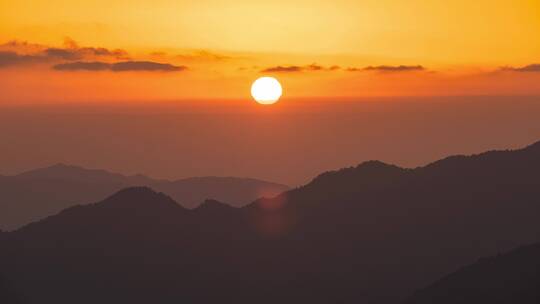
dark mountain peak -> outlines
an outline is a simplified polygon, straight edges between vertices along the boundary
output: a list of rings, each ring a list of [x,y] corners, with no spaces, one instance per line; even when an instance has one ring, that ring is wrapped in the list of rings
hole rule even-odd
[[[393,178],[408,171],[409,170],[405,169],[379,161],[368,161],[357,165],[359,166],[345,168],[335,171],[325,172],[314,179],[310,184],[319,185],[322,183],[338,183],[345,182],[350,184],[353,183],[365,183],[380,182],[389,178]]]
[[[404,171],[404,169],[394,165],[389,164],[376,160],[371,160],[362,163],[355,167],[356,170],[373,171],[384,171],[393,172],[400,171],[400,172]]]
[[[178,204],[178,203],[168,196],[162,193],[145,186],[138,186],[134,187],[130,187],[120,190],[101,201],[96,203],[85,205],[77,205],[67,208],[60,212],[60,214],[70,213],[74,210],[81,210],[90,208],[107,209],[121,209],[156,210],[164,208],[185,209]]]
[[[183,215],[187,210],[163,193],[157,192],[148,187],[129,187],[121,190],[110,196],[104,200],[96,203],[83,205],[76,205],[63,210],[57,214],[29,224],[19,229],[14,231],[14,233],[25,234],[40,234],[47,233],[53,237],[57,234],[62,235],[65,234],[59,232],[65,227],[69,227],[88,233],[101,229],[105,229],[109,232],[120,231],[124,228],[134,230],[143,228],[137,226],[143,221],[144,225],[160,225],[168,221],[176,221],[179,215]],[[72,231],[67,231],[65,235],[69,235]]]
[[[157,208],[166,208],[183,209],[178,203],[163,193],[157,192],[150,188],[142,186],[143,187],[132,187],[123,189],[119,191],[107,198],[99,204],[106,206],[120,206],[144,208],[156,209]]]

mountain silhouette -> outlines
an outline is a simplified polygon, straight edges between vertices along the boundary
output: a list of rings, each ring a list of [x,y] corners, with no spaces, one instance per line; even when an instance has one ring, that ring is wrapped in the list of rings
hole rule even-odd
[[[417,292],[404,303],[407,304],[423,304],[431,303],[448,304],[452,303],[473,304],[481,303],[504,304],[518,303],[523,304],[533,304],[540,303],[540,242],[533,245],[524,246],[505,254],[482,259],[447,276],[433,284]]]
[[[234,208],[211,199],[194,209],[183,208],[166,195],[145,187],[127,188],[98,203],[71,207],[55,215],[1,236],[0,268],[28,303],[213,303],[224,302],[247,303],[399,303],[421,286],[425,286],[461,266],[474,262],[477,258],[507,251],[520,245],[540,241],[540,204],[540,142],[521,150],[489,152],[477,155],[451,157],[417,169],[405,169],[375,161],[320,175],[307,185],[283,193],[273,198],[261,198],[242,208]]]
[[[189,178],[172,181],[164,180],[157,180],[141,175],[126,176],[101,170],[92,170],[64,164],[57,164],[49,167],[30,171],[14,176],[0,176],[0,228],[7,230],[13,230],[23,225],[56,213],[73,205],[98,201],[123,188],[133,186],[148,186],[172,196],[177,202],[188,208],[194,208],[208,198],[222,201],[237,207],[243,206],[262,196],[274,196],[288,189],[287,186],[248,178],[220,177],[203,177]]]
[[[119,183],[146,184],[154,183],[157,181],[142,175],[138,175],[126,176],[119,174],[97,169],[86,169],[81,167],[59,163],[52,166],[28,171],[17,175],[18,178],[25,180],[43,179],[52,180],[66,180],[90,183]]]

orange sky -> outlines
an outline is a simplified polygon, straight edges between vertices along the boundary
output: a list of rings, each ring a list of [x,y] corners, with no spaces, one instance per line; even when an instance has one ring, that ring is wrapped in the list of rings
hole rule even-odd
[[[76,101],[216,99],[248,99],[251,82],[260,75],[274,75],[282,82],[285,98],[310,97],[338,97],[419,95],[540,95],[540,61],[540,1],[421,1],[372,0],[366,1],[209,1],[137,1],[99,0],[86,3],[56,0],[0,1],[0,95],[0,103],[19,103]]]
[[[496,148],[516,148],[540,140],[540,1],[536,0],[407,0],[260,1],[250,0],[175,0],[98,0],[88,1],[34,0],[0,0],[0,143],[0,174],[11,174],[60,162],[127,173],[140,173],[169,178],[206,175],[249,176],[298,186],[321,172],[374,159],[414,167],[454,153],[474,153]],[[263,74],[278,77],[285,93],[278,104],[266,108],[251,101],[250,84]]]

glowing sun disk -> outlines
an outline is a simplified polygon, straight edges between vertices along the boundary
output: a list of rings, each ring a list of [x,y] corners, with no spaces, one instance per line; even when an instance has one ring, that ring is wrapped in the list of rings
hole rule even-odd
[[[282,94],[282,88],[278,80],[272,77],[261,77],[256,80],[252,85],[251,90],[251,95],[259,104],[268,105],[276,103],[280,98]]]

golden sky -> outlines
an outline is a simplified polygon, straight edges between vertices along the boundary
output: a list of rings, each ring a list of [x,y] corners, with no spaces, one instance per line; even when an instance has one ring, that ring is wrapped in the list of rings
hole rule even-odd
[[[249,87],[254,79],[265,74],[276,76],[284,86],[284,98],[307,97],[337,97],[423,95],[540,95],[540,2],[535,0],[499,1],[374,0],[356,1],[257,1],[239,0],[217,1],[204,0],[194,1],[139,1],[97,0],[84,2],[51,0],[0,0],[0,76],[2,80],[0,102],[8,103],[48,101],[69,101],[177,99],[236,99],[249,98]]]
[[[158,177],[173,178],[204,175],[247,176],[298,185],[323,172],[374,158],[412,168],[454,153],[475,153],[494,148],[516,148],[538,140],[540,132],[540,2],[536,0],[407,0],[306,1],[282,0],[172,1],[110,0],[76,1],[44,0],[0,0],[0,142],[5,143],[0,154],[0,174],[13,173],[61,162],[127,173],[143,173]],[[273,107],[260,107],[250,99],[251,82],[263,75],[276,76],[283,86],[283,98]]]

